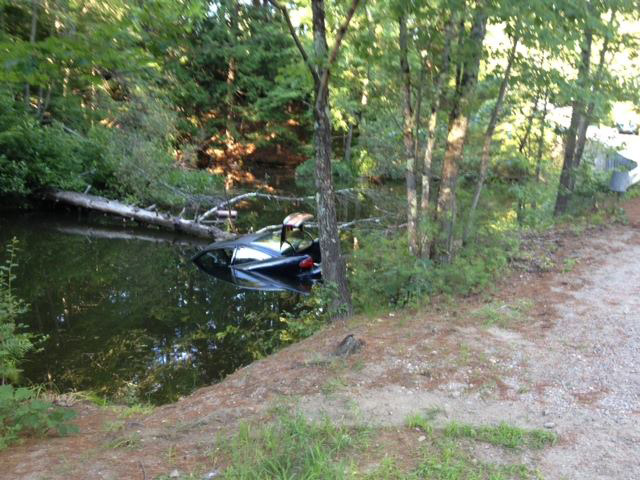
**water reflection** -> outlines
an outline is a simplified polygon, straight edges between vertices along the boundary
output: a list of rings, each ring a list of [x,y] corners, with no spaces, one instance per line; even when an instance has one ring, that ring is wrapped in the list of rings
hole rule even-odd
[[[171,401],[201,385],[213,382],[270,351],[279,344],[285,324],[279,321],[281,312],[295,310],[299,296],[296,288],[285,288],[270,292],[241,289],[234,285],[217,279],[195,268],[189,259],[198,247],[167,235],[140,240],[139,233],[149,236],[149,231],[124,231],[104,221],[72,217],[50,212],[46,214],[16,215],[0,214],[0,242],[3,246],[12,235],[18,237],[20,249],[15,292],[30,304],[29,312],[20,319],[33,331],[48,334],[41,351],[29,357],[24,367],[24,378],[34,382],[48,382],[61,391],[90,389],[102,395],[134,401],[150,401],[156,403]],[[86,232],[69,231],[72,227]],[[86,233],[88,225],[94,234]]]

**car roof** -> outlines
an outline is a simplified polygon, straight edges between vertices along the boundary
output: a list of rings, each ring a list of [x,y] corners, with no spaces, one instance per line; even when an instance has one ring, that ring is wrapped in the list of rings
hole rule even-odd
[[[207,246],[203,251],[208,251],[222,249],[233,249],[242,246],[250,246],[266,253],[270,253],[278,256],[281,253],[260,243],[257,243],[257,240],[264,238],[266,235],[264,231],[263,233],[259,233],[243,235],[237,238],[213,243]]]

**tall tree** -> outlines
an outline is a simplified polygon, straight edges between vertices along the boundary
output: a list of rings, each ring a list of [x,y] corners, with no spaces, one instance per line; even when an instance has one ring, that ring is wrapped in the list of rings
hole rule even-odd
[[[458,79],[449,118],[449,127],[441,177],[441,184],[438,197],[437,212],[441,227],[441,238],[434,243],[435,248],[433,254],[440,257],[446,261],[451,261],[454,254],[453,247],[456,216],[456,189],[458,177],[458,170],[467,136],[470,110],[470,103],[477,83],[488,17],[487,6],[484,1],[479,1],[475,8],[471,30],[468,34],[463,36],[461,31],[462,49],[464,57],[458,65]]]
[[[335,286],[337,295],[332,308],[337,315],[350,315],[352,311],[351,299],[346,276],[346,264],[341,252],[339,233],[337,223],[336,206],[331,165],[331,128],[329,94],[329,82],[331,70],[337,59],[340,47],[360,0],[353,0],[342,23],[336,33],[333,48],[329,51],[326,36],[324,0],[312,0],[314,61],[309,57],[298,36],[289,16],[287,9],[275,0],[269,1],[280,10],[296,45],[313,78],[314,88],[314,97],[313,113],[315,124],[316,198],[320,245],[322,255],[323,275],[326,282]]]
[[[419,255],[418,220],[418,200],[417,196],[415,156],[416,152],[414,135],[415,121],[411,98],[411,75],[408,61],[407,32],[407,19],[404,13],[399,16],[399,29],[400,63],[403,87],[403,137],[406,169],[405,174],[406,181],[408,233],[409,249],[413,255]]]
[[[581,51],[577,82],[581,92],[574,95],[570,125],[565,137],[563,162],[559,185],[554,212],[556,216],[566,212],[571,194],[574,178],[576,162],[577,140],[579,129],[585,114],[585,104],[583,94],[588,84],[591,61],[591,54],[593,39],[593,32],[590,22],[585,22],[583,37],[581,44]]]
[[[467,222],[464,227],[463,236],[463,244],[466,242],[473,226],[475,214],[483,187],[487,176],[490,161],[491,145],[498,120],[506,94],[510,79],[511,70],[516,56],[516,52],[519,40],[518,32],[512,38],[512,46],[508,56],[507,63],[499,89],[498,96],[491,112],[489,121],[484,136],[482,149],[480,170],[472,203],[469,210]]]

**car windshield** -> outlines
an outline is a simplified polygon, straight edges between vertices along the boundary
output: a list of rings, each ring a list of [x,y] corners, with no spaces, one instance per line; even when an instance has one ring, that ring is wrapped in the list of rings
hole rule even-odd
[[[239,246],[235,251],[233,260],[233,264],[238,264],[245,263],[253,261],[265,260],[273,257],[272,256],[260,250],[246,246]]]
[[[266,232],[263,236],[258,237],[254,242],[255,243],[285,255],[303,250],[310,247],[313,241],[310,235],[298,229],[294,229],[287,233],[287,241],[281,245],[280,235],[279,231]]]

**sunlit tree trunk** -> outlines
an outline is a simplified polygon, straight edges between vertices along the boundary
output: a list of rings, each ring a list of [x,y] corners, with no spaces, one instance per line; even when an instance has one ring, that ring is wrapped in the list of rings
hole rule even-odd
[[[454,254],[453,247],[457,208],[456,201],[456,190],[459,164],[462,158],[469,122],[469,104],[477,83],[479,67],[483,49],[483,44],[486,33],[487,14],[483,3],[479,3],[476,8],[472,28],[468,38],[465,42],[466,57],[463,62],[458,86],[454,98],[449,123],[449,129],[442,171],[440,188],[437,206],[437,215],[440,221],[440,241],[436,242],[435,255],[448,262],[452,260]]]
[[[585,107],[584,100],[578,95],[573,102],[571,121],[570,126],[566,134],[565,139],[563,163],[555,206],[554,213],[557,216],[566,212],[572,189],[576,157],[577,145],[577,138],[579,130],[584,121],[585,111]],[[592,42],[593,38],[592,31],[587,27],[584,34],[584,41],[581,47],[581,59],[578,71],[578,84],[584,89],[588,81],[590,66],[590,61]]]
[[[430,184],[432,173],[432,162],[435,145],[437,128],[437,118],[444,90],[445,80],[449,77],[450,55],[451,46],[455,32],[455,21],[454,14],[452,14],[445,30],[445,41],[442,55],[441,68],[436,78],[431,101],[429,118],[427,128],[427,140],[424,153],[421,184],[422,182],[421,209],[422,215],[426,218],[429,209],[430,199]],[[428,240],[425,236],[422,240],[422,251],[423,255],[427,253],[428,249],[427,244]]]
[[[514,36],[513,43],[508,58],[507,65],[500,85],[497,99],[491,113],[489,123],[485,132],[481,157],[481,162],[479,175],[473,199],[468,215],[468,219],[463,232],[463,244],[465,244],[472,229],[476,210],[487,175],[490,161],[490,151],[494,133],[506,94],[510,78],[511,69],[516,56],[516,52],[519,40],[518,36]]]
[[[399,20],[400,63],[402,74],[404,107],[403,108],[403,138],[405,154],[406,159],[405,164],[406,191],[407,197],[407,228],[410,252],[414,255],[419,255],[418,226],[418,205],[415,166],[415,159],[414,118],[411,100],[411,86],[410,71],[407,56],[407,35],[406,18],[403,14]]]
[[[226,90],[225,101],[227,110],[226,117],[226,139],[228,144],[234,143],[235,135],[234,112],[236,80],[237,72],[237,61],[232,51],[227,61]],[[236,0],[227,0],[226,2],[229,18],[228,24],[229,26],[229,34],[231,51],[237,42],[237,27],[238,5]]]

